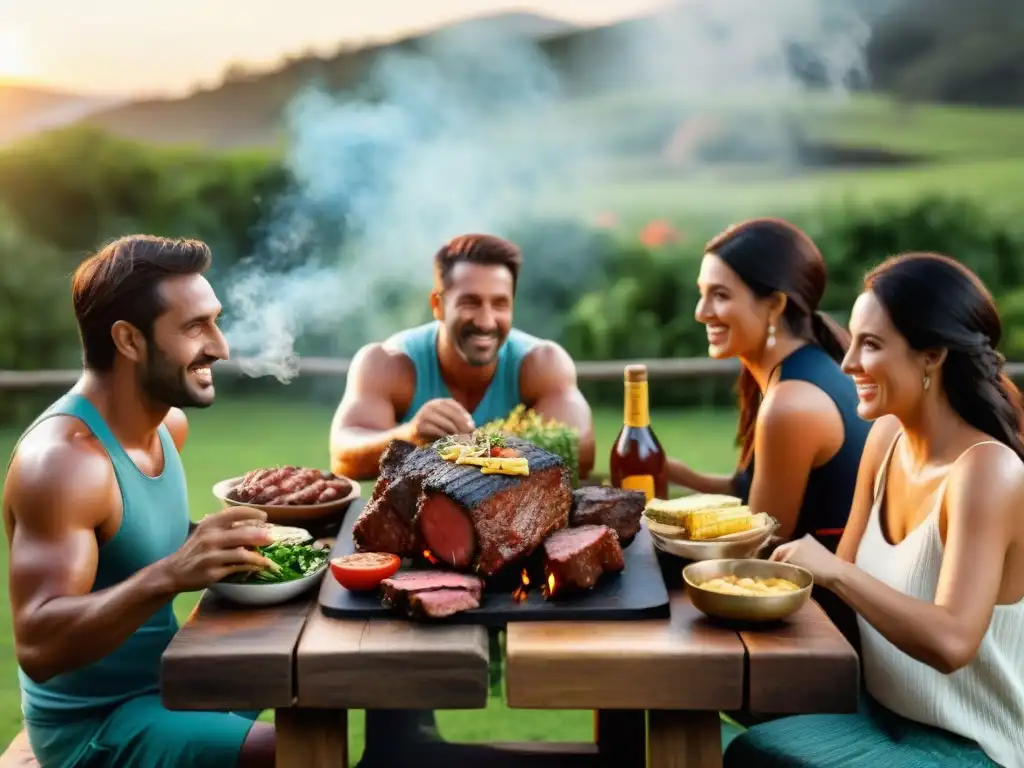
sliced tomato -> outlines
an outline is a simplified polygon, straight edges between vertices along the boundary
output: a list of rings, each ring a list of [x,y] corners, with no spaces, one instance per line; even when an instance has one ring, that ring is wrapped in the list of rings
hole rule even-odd
[[[353,591],[363,591],[375,589],[381,581],[394,575],[399,569],[401,561],[397,555],[386,553],[357,553],[331,560],[330,567],[332,574],[341,586]]]
[[[516,458],[520,455],[518,451],[512,448],[508,448],[493,446],[490,450],[490,456],[500,458]]]

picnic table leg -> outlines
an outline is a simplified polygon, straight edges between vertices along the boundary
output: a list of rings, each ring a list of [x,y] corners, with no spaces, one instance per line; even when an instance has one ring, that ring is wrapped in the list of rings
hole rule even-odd
[[[348,768],[348,743],[347,710],[295,708],[280,708],[275,711],[276,743],[276,768]]]
[[[722,768],[721,730],[718,712],[675,710],[649,710],[648,763],[649,768]]]
[[[646,712],[642,710],[598,710],[594,712],[595,740],[598,746],[601,766],[609,768],[644,768],[646,761]]]

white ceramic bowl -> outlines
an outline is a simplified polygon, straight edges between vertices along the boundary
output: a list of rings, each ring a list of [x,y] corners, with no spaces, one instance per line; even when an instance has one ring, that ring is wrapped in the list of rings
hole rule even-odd
[[[768,542],[779,526],[777,520],[767,515],[768,524],[756,529],[732,534],[715,539],[698,541],[676,538],[668,538],[657,532],[659,526],[644,519],[656,548],[664,552],[695,562],[709,560],[753,558]]]
[[[220,582],[210,585],[209,589],[219,597],[234,603],[251,606],[265,606],[283,603],[295,598],[319,584],[329,566],[329,559],[318,570],[307,576],[287,582],[263,584],[259,583],[240,583]]]

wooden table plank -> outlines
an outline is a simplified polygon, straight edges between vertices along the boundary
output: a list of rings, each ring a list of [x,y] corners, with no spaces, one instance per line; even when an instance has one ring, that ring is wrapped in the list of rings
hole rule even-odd
[[[275,717],[276,732],[276,767],[281,768],[317,768],[321,766],[335,768],[348,768],[348,713],[344,710],[316,710],[289,708],[278,710]]]
[[[860,677],[859,660],[853,648],[815,602],[809,601],[804,607],[785,622],[770,628],[739,632],[748,654],[748,694],[747,707],[751,712],[769,714],[843,713],[856,711]]]
[[[485,627],[456,625],[422,625],[403,620],[342,620],[326,617],[317,606],[311,613],[296,650],[297,703],[303,707],[351,709],[469,709],[486,707],[489,690],[489,644]]]
[[[723,756],[721,742],[719,719],[717,712],[693,712],[674,710],[652,710],[649,715],[648,768],[721,768]]]
[[[307,596],[282,605],[263,607],[235,606],[219,599],[210,592],[204,594],[196,610],[178,632],[163,655],[161,667],[161,694],[165,707],[178,710],[258,710],[293,706],[295,693],[293,669],[294,653],[315,593],[315,589]]]
[[[675,590],[671,597],[671,618],[667,620],[607,622],[519,622],[508,625],[506,641],[506,681],[508,706],[517,708],[548,709],[672,709],[724,710],[742,707],[745,649],[735,631],[715,626],[694,608],[683,591]]]

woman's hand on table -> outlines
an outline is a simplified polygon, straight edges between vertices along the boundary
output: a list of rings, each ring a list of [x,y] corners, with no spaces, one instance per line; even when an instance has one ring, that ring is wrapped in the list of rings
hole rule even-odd
[[[809,534],[800,539],[783,544],[776,548],[769,559],[772,561],[786,563],[802,567],[811,572],[816,584],[829,588],[835,583],[844,568],[850,565],[839,558]]]

